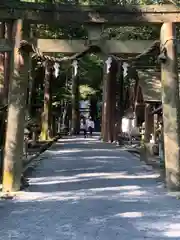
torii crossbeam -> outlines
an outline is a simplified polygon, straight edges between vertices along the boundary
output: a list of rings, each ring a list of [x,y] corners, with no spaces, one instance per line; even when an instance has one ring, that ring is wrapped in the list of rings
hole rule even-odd
[[[111,6],[107,5],[103,6],[93,5],[86,6],[82,5],[51,4],[40,3],[22,2],[18,1],[1,0],[0,7],[0,20],[15,19],[22,19],[30,21],[28,22],[43,23],[54,24],[61,25],[69,23],[77,23],[81,24],[90,23],[102,24],[111,25],[130,25],[154,23],[160,23],[172,21],[175,22],[180,22],[180,8],[172,4],[158,5],[148,5],[142,6],[138,5],[122,6]]]

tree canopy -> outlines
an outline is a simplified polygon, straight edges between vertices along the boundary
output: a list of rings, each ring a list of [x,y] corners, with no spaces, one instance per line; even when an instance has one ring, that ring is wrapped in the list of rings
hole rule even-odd
[[[102,74],[103,64],[101,56],[96,54],[90,54],[85,56],[80,59],[79,64],[80,91],[81,99],[85,99],[92,95],[101,95],[101,90]],[[159,39],[160,30],[160,26],[156,25],[152,25],[150,26],[138,26],[134,27],[128,26],[112,27],[108,27],[104,26],[102,36],[106,39],[133,40],[154,40]],[[88,37],[86,26],[74,24],[66,26],[58,26],[44,25],[40,24],[38,25],[32,25],[33,32],[36,37],[43,38],[66,39],[87,39]],[[90,4],[101,5],[107,4],[120,5],[127,5],[138,4],[142,5],[149,4],[158,4],[167,3],[166,0],[153,1],[155,0],[23,0],[29,2],[51,3],[74,4],[86,5]],[[70,93],[70,89],[66,86],[62,84],[65,80],[65,78],[71,78],[71,71],[67,65],[63,71],[62,69],[58,82],[57,80],[58,92],[55,94],[60,97],[68,97],[68,93]],[[69,71],[68,75],[63,72]],[[57,92],[57,87],[55,87],[55,88]]]

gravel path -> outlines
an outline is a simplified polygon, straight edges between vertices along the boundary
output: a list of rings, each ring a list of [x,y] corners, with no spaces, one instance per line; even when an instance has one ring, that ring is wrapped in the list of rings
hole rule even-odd
[[[14,201],[0,201],[0,240],[7,240],[11,239],[24,240],[133,240],[142,240],[146,239],[161,240],[173,240],[180,239],[180,201],[167,193],[159,179],[159,175],[146,167],[136,157],[125,151],[121,150],[110,144],[101,143],[96,139],[90,139],[73,138],[61,140],[52,146],[51,149],[43,154],[43,159],[30,178],[31,185],[27,191],[21,193]]]

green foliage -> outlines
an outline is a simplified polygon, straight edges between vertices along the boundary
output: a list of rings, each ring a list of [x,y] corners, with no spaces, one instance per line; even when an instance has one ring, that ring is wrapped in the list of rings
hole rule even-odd
[[[103,63],[102,59],[100,55],[91,54],[83,57],[79,62],[79,70],[78,72],[80,80],[80,98],[87,99],[91,95],[97,96],[99,98],[101,95],[101,88],[103,76]],[[160,26],[156,25],[152,25],[150,26],[146,26],[132,27],[128,26],[114,27],[106,27],[104,30],[102,35],[104,35],[106,39],[110,39],[131,40],[135,39],[138,40],[159,39]],[[58,22],[58,26],[44,25],[41,24],[37,25],[32,25],[33,31],[37,37],[43,38],[80,39],[87,39],[87,31],[86,26],[81,25],[73,24],[66,26],[60,26]],[[128,6],[134,4],[141,4],[141,5],[158,3],[160,4],[166,1],[164,0],[160,0],[156,1],[152,0],[111,0],[110,2],[107,0],[42,0],[23,0],[30,2],[57,3],[79,4],[86,5],[90,4],[99,5],[109,4],[118,5],[126,5]],[[71,96],[71,66],[67,65],[61,67],[61,72],[59,77],[53,83],[53,101],[60,101],[63,99],[70,100]],[[180,36],[178,27],[178,36]],[[40,96],[44,94],[39,93]]]
[[[89,98],[91,96],[95,94],[96,94],[96,92],[93,88],[86,84],[87,85],[80,85],[79,92],[80,90],[80,95],[81,99],[85,100]]]
[[[57,26],[47,25],[39,24],[38,26],[34,25],[32,27],[34,34],[40,38],[45,38],[64,39],[87,39],[87,32],[83,25],[80,26],[75,24],[74,25],[62,26],[61,27]]]
[[[103,76],[103,62],[100,55],[91,54],[83,57],[80,61],[80,84],[84,85],[82,86],[87,86],[84,90],[84,94],[81,88],[80,97],[87,100],[88,96],[96,95],[97,98],[100,94],[101,96],[101,87]],[[89,90],[89,94],[87,94],[87,88],[88,87]],[[84,97],[87,96],[86,98]]]
[[[87,55],[82,58],[79,63],[80,72],[80,76],[82,76],[81,80],[80,78],[81,83],[85,83],[90,85],[90,86],[94,88],[98,88],[102,78],[102,71],[103,63],[100,57],[100,56],[93,54],[89,54],[91,55]]]
[[[107,34],[109,38],[110,39],[129,40],[144,40],[159,39],[160,30],[160,26],[156,25],[155,26],[131,27],[129,26],[125,27],[107,28],[104,32],[104,34]]]
[[[102,73],[102,61],[99,56],[95,55],[96,54],[92,54],[90,55],[84,56],[79,62],[79,68],[78,75],[79,73],[80,93],[80,99],[88,99],[91,95],[96,95],[97,97],[101,95],[101,91]],[[71,99],[71,82],[72,72],[70,66],[64,66],[64,68],[68,68],[70,69],[66,70],[61,67],[60,72],[60,74],[58,78],[54,80],[53,87],[53,101],[58,101],[65,100],[70,101]]]

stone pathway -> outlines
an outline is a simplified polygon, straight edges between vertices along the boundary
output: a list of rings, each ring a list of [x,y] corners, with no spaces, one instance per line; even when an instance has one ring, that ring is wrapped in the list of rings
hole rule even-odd
[[[180,240],[180,201],[167,193],[159,179],[159,175],[142,164],[136,157],[125,151],[120,149],[114,145],[102,143],[95,139],[72,138],[70,139],[62,139],[47,151],[43,155],[43,159],[30,178],[31,185],[27,191],[21,193],[14,201],[0,201],[0,240],[7,240],[11,239],[24,240],[136,240],[176,240]]]

